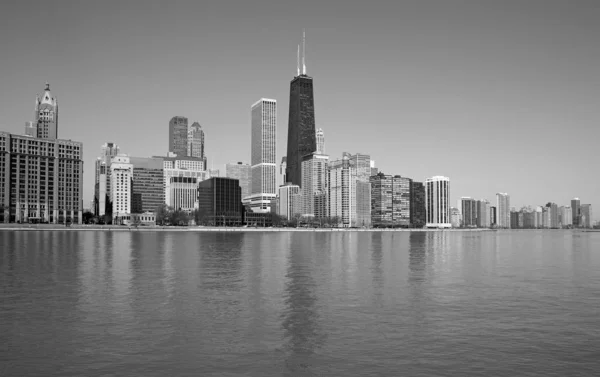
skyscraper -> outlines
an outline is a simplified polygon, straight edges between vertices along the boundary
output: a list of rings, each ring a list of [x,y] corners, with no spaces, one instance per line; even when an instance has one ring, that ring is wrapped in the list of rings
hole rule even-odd
[[[451,228],[450,217],[450,207],[449,203],[450,197],[450,181],[448,177],[439,176],[435,176],[427,179],[425,183],[426,197],[426,226],[430,228]]]
[[[299,208],[295,208],[296,197],[300,194],[300,187],[297,185],[293,185],[289,183],[279,187],[279,203],[278,214],[288,220],[292,219],[295,214],[299,212]]]
[[[412,181],[411,185],[410,200],[410,208],[411,226],[417,228],[422,228],[426,223],[425,191],[424,183],[420,182]]]
[[[462,197],[460,200],[460,210],[462,214],[462,225],[465,227],[475,227],[477,224],[477,220],[478,216],[476,202],[473,198],[467,197]]]
[[[0,222],[38,222],[61,223],[70,222],[81,223],[83,206],[82,198],[83,176],[82,143],[69,140],[33,138],[28,136],[0,132]]]
[[[572,218],[572,223],[573,227],[578,227],[580,224],[580,215],[581,215],[580,211],[581,203],[579,198],[575,198],[571,200]]]
[[[592,208],[591,204],[581,204],[580,209],[580,226],[584,228],[592,228],[593,224],[592,217]]]
[[[325,139],[323,130],[320,127],[316,132],[317,154],[325,154]]]
[[[300,63],[298,54],[297,76],[291,81],[290,86],[289,116],[288,127],[287,162],[286,180],[297,185],[301,185],[301,164],[303,156],[317,151],[316,138],[313,85],[313,78],[306,75],[305,54],[305,44],[303,38],[303,44],[302,73],[300,73]]]
[[[41,97],[37,96],[36,99],[34,119],[37,126],[37,137],[45,139],[58,139],[58,106],[56,98],[52,96],[48,83],[47,82],[44,93]]]
[[[188,129],[188,133],[187,140],[188,145],[187,156],[192,157],[203,159],[205,171],[207,167],[207,160],[205,154],[205,135],[200,124],[198,122],[194,122]]]
[[[263,98],[252,105],[251,112],[251,169],[252,183],[250,205],[253,212],[270,212],[271,201],[276,197],[277,191],[276,183],[277,177],[276,148],[277,105],[276,100]]]
[[[245,164],[241,162],[236,163],[238,164],[226,164],[225,170],[225,174],[227,178],[237,179],[241,188],[242,201],[251,194],[251,167],[249,164]]]
[[[155,212],[158,207],[165,203],[164,180],[164,163],[162,158],[152,158],[130,157],[130,161],[133,169],[132,196],[132,204],[131,213]]]
[[[511,227],[510,200],[510,196],[506,193],[496,193],[497,200],[497,204],[496,208],[497,218],[496,225],[497,223],[498,228],[504,228],[508,229]]]
[[[370,177],[371,191],[371,213],[372,225],[375,227],[408,227],[411,223],[411,194],[412,180],[398,175],[395,176],[378,173],[377,175]]]
[[[110,168],[112,158],[113,158],[119,154],[119,147],[115,143],[109,142],[101,145],[101,152],[95,163],[95,174],[94,197],[94,214],[97,216],[103,216],[108,213],[109,215],[112,213],[111,204],[112,197],[111,194],[111,186],[110,179],[111,175]]]
[[[344,153],[342,159],[330,162],[328,170],[328,196],[329,216],[338,220],[338,224],[344,227],[349,227],[356,226],[357,219],[356,214],[356,169],[350,160],[350,154]]]
[[[113,208],[113,217],[120,218],[128,216],[131,214],[131,209],[132,199],[131,195],[132,191],[133,167],[128,156],[120,154],[113,158],[110,166],[111,182],[111,192]]]
[[[184,157],[188,155],[188,118],[180,116],[175,116],[170,120],[169,125],[169,152],[176,154],[179,157]]]
[[[495,206],[490,206],[490,224],[491,226],[495,226],[496,225],[497,217],[497,207]]]
[[[327,172],[329,156],[317,153],[313,153],[303,157],[302,166],[302,183],[301,187],[302,201],[302,207],[301,214],[306,215],[313,216],[317,218],[323,218],[327,217]]]

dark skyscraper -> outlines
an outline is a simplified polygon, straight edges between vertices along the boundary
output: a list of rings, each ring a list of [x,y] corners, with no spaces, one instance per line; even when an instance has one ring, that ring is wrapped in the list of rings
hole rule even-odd
[[[170,120],[169,125],[169,152],[175,153],[179,157],[184,157],[188,155],[188,118],[180,116],[175,116]]]
[[[573,227],[577,227],[581,224],[579,224],[580,220],[580,206],[581,208],[580,200],[579,198],[575,198],[571,200],[572,216],[572,221]]]
[[[288,134],[287,157],[286,178],[287,182],[301,186],[301,164],[303,156],[316,152],[317,148],[316,141],[316,136],[313,89],[313,78],[306,75],[304,39],[303,40],[302,74],[300,73],[299,48],[298,49],[298,59],[297,76],[290,82],[290,92]]]

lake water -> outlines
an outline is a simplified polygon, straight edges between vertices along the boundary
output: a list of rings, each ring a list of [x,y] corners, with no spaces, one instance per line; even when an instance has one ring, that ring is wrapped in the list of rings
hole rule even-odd
[[[61,231],[35,232],[0,231],[0,376],[480,376],[594,376],[600,371],[600,233],[575,233],[566,231],[432,232],[325,232],[231,233]]]

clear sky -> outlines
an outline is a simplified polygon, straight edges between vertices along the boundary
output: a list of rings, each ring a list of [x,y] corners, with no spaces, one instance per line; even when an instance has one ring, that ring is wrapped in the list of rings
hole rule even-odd
[[[326,152],[336,159],[343,151],[368,153],[386,174],[398,174],[420,180],[437,174],[451,177],[452,206],[461,195],[495,200],[495,192],[509,192],[512,206],[541,205],[551,201],[565,206],[573,196],[593,205],[595,220],[600,217],[600,174],[597,167],[600,132],[600,1],[505,0],[325,1],[118,1],[3,1],[0,16],[0,130],[23,134],[24,123],[33,119],[34,99],[48,81],[59,103],[59,137],[84,142],[84,207],[93,197],[93,162],[104,142],[116,142],[123,152],[135,156],[165,155],[168,149],[168,120],[177,114],[199,122],[205,130],[209,164],[223,171],[225,162],[250,161],[250,105],[263,96],[278,100],[278,156],[286,154],[289,83],[296,72],[296,51],[306,27],[307,73],[314,77],[316,125],[325,130]]]

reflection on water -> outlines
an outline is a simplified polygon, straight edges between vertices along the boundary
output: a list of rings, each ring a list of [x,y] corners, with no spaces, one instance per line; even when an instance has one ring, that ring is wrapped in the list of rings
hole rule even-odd
[[[298,234],[292,234],[291,239],[284,293],[285,308],[281,316],[284,333],[287,371],[293,374],[312,375],[318,372],[312,357],[316,350],[324,341],[325,337],[319,325],[319,315],[317,311],[317,300],[315,292],[315,282],[310,274],[313,269],[312,253],[303,248],[303,238]]]
[[[600,367],[600,327],[596,318],[600,300],[600,234],[556,231],[507,232],[330,232],[277,233],[113,232],[0,232],[0,369],[1,376],[176,375],[334,375],[357,376],[371,375],[500,376],[525,375],[593,375]]]

